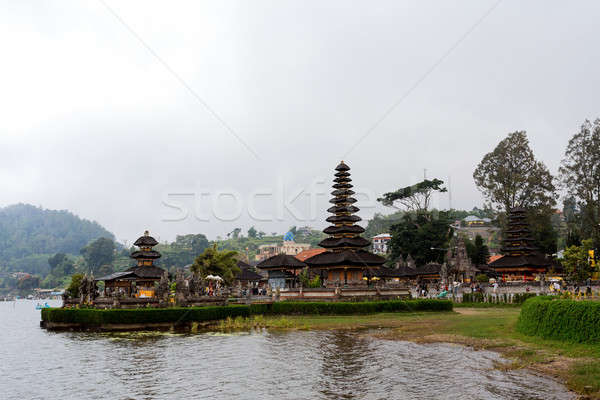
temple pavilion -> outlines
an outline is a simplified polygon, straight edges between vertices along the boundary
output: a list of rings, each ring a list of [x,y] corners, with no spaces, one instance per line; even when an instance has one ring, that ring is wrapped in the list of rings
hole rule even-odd
[[[354,214],[360,209],[353,205],[358,201],[353,196],[350,174],[350,167],[342,161],[335,169],[333,189],[330,203],[334,204],[326,211],[334,215],[328,217],[326,221],[332,224],[322,231],[330,236],[318,244],[326,250],[305,260],[312,273],[320,275],[322,280],[328,287],[337,286],[360,286],[365,285],[373,279],[380,279],[377,275],[388,275],[388,268],[382,269],[385,259],[364,249],[371,245],[370,241],[360,236],[365,230],[360,226],[355,224],[362,219]]]
[[[153,297],[155,289],[155,282],[159,282],[165,270],[154,265],[154,260],[160,258],[161,254],[152,248],[159,243],[146,230],[143,235],[133,243],[139,249],[132,252],[130,257],[136,260],[136,265],[124,271],[115,273],[96,279],[96,281],[105,281],[104,295],[108,295],[119,293],[127,296],[144,297]]]
[[[503,280],[534,280],[536,275],[545,274],[553,263],[535,247],[532,235],[527,219],[527,210],[524,208],[514,208],[509,211],[507,228],[504,233],[503,247],[501,251],[504,255],[500,258],[494,261],[489,264]]]

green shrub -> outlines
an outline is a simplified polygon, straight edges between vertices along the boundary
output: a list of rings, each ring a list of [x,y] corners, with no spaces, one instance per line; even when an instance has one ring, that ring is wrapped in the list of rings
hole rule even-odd
[[[517,330],[522,333],[549,339],[554,339],[582,343],[600,343],[600,303],[591,301],[579,301],[556,299],[549,296],[539,296],[528,300],[523,304],[517,324]]]
[[[93,309],[78,309],[60,308],[42,309],[42,320],[47,322],[74,323],[90,327],[95,327],[105,324],[177,323],[200,322],[220,320],[228,318],[243,317],[254,315],[336,315],[362,314],[384,312],[444,311],[452,311],[452,302],[446,300],[421,299],[417,300],[402,300],[359,302],[295,302],[287,301],[265,304],[176,308],[111,309],[107,310]]]

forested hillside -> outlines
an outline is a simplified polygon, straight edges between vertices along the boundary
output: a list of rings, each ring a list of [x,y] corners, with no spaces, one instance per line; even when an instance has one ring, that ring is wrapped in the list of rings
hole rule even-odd
[[[18,204],[0,208],[0,269],[6,271],[20,271],[43,274],[49,271],[48,256],[58,253],[62,253],[79,255],[81,249],[87,245],[91,240],[101,237],[114,239],[114,235],[97,223],[83,219],[65,210],[49,210],[26,204]]]

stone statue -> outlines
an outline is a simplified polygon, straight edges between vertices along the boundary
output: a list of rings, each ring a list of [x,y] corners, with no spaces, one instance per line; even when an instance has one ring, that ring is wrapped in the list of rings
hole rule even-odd
[[[94,279],[93,272],[91,276],[88,280],[88,286],[87,291],[89,299],[90,302],[96,299],[97,286],[96,283]]]
[[[170,284],[169,280],[168,273],[166,270],[161,277],[160,281],[157,288],[155,292],[155,296],[161,300],[163,300],[168,299]]]
[[[189,296],[193,297],[199,297],[202,287],[202,281],[198,273],[194,272],[192,276],[188,281]]]
[[[87,298],[89,287],[87,274],[82,277],[79,287],[80,301],[80,303],[83,303],[87,302]]]
[[[182,269],[178,269],[176,273],[176,298],[178,302],[184,301],[187,297],[188,293],[188,289],[187,282],[185,279]]]

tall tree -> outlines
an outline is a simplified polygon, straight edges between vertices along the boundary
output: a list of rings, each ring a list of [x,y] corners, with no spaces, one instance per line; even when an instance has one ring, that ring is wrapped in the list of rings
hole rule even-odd
[[[396,207],[396,202],[403,206],[409,211],[414,211],[420,214],[423,213],[427,213],[429,208],[431,197],[434,192],[447,192],[446,188],[442,186],[444,182],[438,179],[428,180],[426,179],[414,185],[401,188],[393,192],[384,193],[382,197],[377,199],[378,201],[387,206]]]
[[[440,212],[437,218],[433,218],[431,215],[420,213],[421,214],[409,213],[404,215],[401,222],[392,226],[391,229],[390,251],[392,260],[398,259],[401,256],[405,258],[410,254],[418,265],[423,265],[434,261],[442,264],[445,252],[442,250],[447,247],[453,233],[450,223],[446,213]]]
[[[473,176],[477,187],[492,204],[500,206],[507,212],[514,207],[536,208],[541,207],[553,207],[556,203],[557,196],[553,177],[544,163],[537,161],[530,147],[526,132],[522,131],[517,131],[509,134],[507,138],[503,139],[492,152],[486,154],[475,170]]]
[[[85,247],[81,249],[81,253],[88,266],[93,273],[98,273],[100,267],[106,264],[112,264],[115,256],[115,245],[114,241],[108,238],[100,238],[91,242]]]
[[[582,246],[571,246],[566,248],[564,252],[564,257],[561,264],[564,266],[569,278],[578,281],[583,281],[587,279],[591,276],[592,270],[589,260],[589,252],[592,248],[592,239],[582,240]]]
[[[253,226],[251,226],[248,230],[248,232],[247,233],[249,238],[256,238],[258,233],[255,227]]]
[[[600,119],[596,119],[593,123],[587,120],[582,124],[579,131],[570,139],[559,170],[561,183],[571,197],[577,201],[580,211],[582,237],[593,237],[595,247],[600,246],[600,127]]]
[[[191,271],[199,273],[202,277],[206,277],[208,275],[219,275],[227,284],[231,284],[235,277],[241,271],[237,266],[236,251],[219,251],[215,242],[212,247],[205,249],[203,253],[198,256],[191,267]]]
[[[465,240],[466,249],[471,261],[475,265],[486,265],[489,257],[489,251],[488,247],[485,243],[481,235],[477,234],[473,243],[469,240]]]
[[[486,154],[475,170],[473,176],[477,187],[491,204],[498,206],[507,214],[511,208],[523,207],[528,209],[528,217],[537,246],[545,253],[552,254],[556,251],[556,241],[557,235],[551,222],[557,195],[553,177],[543,162],[537,161],[530,147],[526,133],[522,131],[517,131],[510,134],[498,144],[492,152]]]

